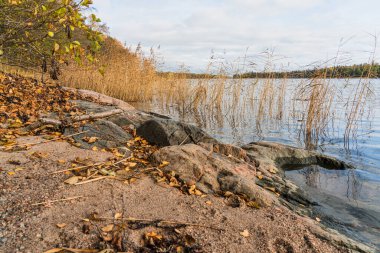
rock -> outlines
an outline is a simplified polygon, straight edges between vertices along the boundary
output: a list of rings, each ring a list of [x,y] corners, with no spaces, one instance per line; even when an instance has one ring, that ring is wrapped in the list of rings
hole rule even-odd
[[[86,112],[86,114],[97,113],[99,113],[109,111],[117,108],[116,106],[104,105],[88,101],[80,100],[71,100],[74,106]]]
[[[198,127],[184,123],[169,119],[155,118],[156,119],[149,120],[141,124],[137,129],[137,134],[141,136],[151,143],[162,147],[174,145],[187,144],[192,143],[196,144],[201,142],[208,143],[218,143],[215,139],[211,137]]]
[[[221,173],[218,177],[218,181],[220,184],[220,189],[224,192],[228,191],[237,194],[245,196],[251,201],[255,201],[261,206],[271,206],[275,201],[273,197],[269,192],[260,187],[252,180],[248,180],[245,178],[235,174],[226,175],[225,173]]]
[[[238,196],[234,194],[230,196],[229,196],[226,201],[226,204],[231,207],[236,208],[244,206],[244,204],[245,204],[243,199],[242,199]]]
[[[256,201],[262,206],[268,206],[276,202],[276,197],[271,193],[264,190],[255,183],[256,177],[256,172],[255,168],[246,162],[235,158],[222,155],[206,149],[198,145],[192,144],[188,144],[180,146],[170,146],[162,148],[153,154],[153,161],[158,164],[168,160],[169,165],[162,169],[166,171],[174,171],[184,182],[192,181],[196,182],[196,186],[202,191],[206,193],[221,193],[227,191],[237,194],[246,196],[248,200]]]
[[[133,137],[122,129],[122,128],[111,122],[106,120],[98,120],[94,122],[84,125],[79,131],[89,131],[85,133],[80,135],[78,135],[73,137],[76,142],[80,143],[82,148],[90,149],[95,146],[99,148],[115,148],[123,145],[129,140],[133,139]],[[96,142],[92,143],[88,143],[82,139],[85,137],[97,137],[99,138]],[[65,135],[69,135],[72,134],[77,133],[79,129],[71,128],[67,128],[65,131]]]
[[[352,166],[342,161],[330,156],[324,155],[314,151],[310,151],[282,144],[269,142],[252,142],[252,143],[242,146],[243,149],[247,151],[247,155],[253,160],[259,160],[269,163],[273,164],[277,167],[279,167],[284,170],[289,168],[310,165],[319,165],[328,169],[343,169],[352,168]]]

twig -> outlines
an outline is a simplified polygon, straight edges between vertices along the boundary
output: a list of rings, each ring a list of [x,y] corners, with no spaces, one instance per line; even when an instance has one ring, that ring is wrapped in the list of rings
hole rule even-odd
[[[57,171],[50,174],[57,174],[72,171],[77,170],[81,170],[90,167],[102,165],[106,164],[109,161],[104,161],[106,162],[101,162],[89,165],[82,166],[68,169]],[[104,168],[108,168],[114,165],[116,165],[129,159],[133,157],[131,156],[128,157],[123,159],[122,159]]]
[[[68,198],[55,200],[42,202],[38,203],[32,204],[32,206],[43,205],[49,204],[52,203],[67,201],[73,200],[81,198],[85,198],[82,196],[75,196],[77,197],[72,197]]]
[[[124,111],[120,109],[116,109],[108,111],[99,113],[83,115],[68,118],[68,119],[64,120],[60,120],[48,118],[43,118],[39,119],[39,121],[34,124],[29,126],[29,128],[34,129],[47,124],[55,126],[66,126],[76,122],[87,120],[91,120],[101,118],[103,118],[123,113]]]
[[[92,114],[86,115],[76,116],[71,118],[70,121],[72,122],[76,122],[86,120],[91,120],[99,118],[103,118],[111,116],[118,114],[120,114],[124,112],[122,109],[115,109],[113,110],[107,111],[99,113]]]
[[[102,165],[106,163],[107,162],[101,162],[97,163],[89,165],[82,166],[68,169],[57,171],[56,171],[50,174],[56,174],[72,171],[77,170],[81,170],[85,168],[96,166]]]
[[[85,181],[80,182],[73,184],[76,185],[81,185],[97,181],[109,178],[112,179],[116,179],[116,177],[112,176],[102,176],[100,177],[99,177]]]
[[[221,231],[225,231],[225,229],[217,227],[206,225],[194,223],[185,222],[181,221],[172,221],[156,219],[157,220],[149,219],[140,219],[131,217],[127,218],[112,218],[104,217],[100,217],[97,219],[110,220],[121,220],[133,222],[145,222],[160,223],[164,223],[174,225],[192,226],[195,227],[202,227],[217,230]]]
[[[187,140],[189,136],[188,134],[185,139],[178,145],[181,146],[182,146]]]

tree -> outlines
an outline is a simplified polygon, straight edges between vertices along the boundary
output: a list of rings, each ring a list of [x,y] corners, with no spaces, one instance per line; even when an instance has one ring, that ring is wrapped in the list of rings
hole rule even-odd
[[[93,0],[0,0],[0,63],[8,65],[17,66],[25,68],[33,68],[40,67],[43,73],[49,71],[50,75],[53,79],[57,79],[59,74],[59,68],[60,64],[67,63],[73,58],[76,62],[80,62],[86,57],[89,61],[93,61],[95,52],[99,50],[103,35],[96,29],[100,20],[94,14],[84,15],[89,12]]]

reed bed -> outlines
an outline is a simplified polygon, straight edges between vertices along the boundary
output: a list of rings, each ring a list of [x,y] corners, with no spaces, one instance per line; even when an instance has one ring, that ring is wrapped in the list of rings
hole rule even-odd
[[[161,75],[156,72],[158,62],[153,50],[148,57],[143,54],[140,47],[133,51],[115,40],[108,38],[96,63],[71,64],[63,69],[60,82],[67,86],[92,90],[134,103],[153,104],[155,109],[160,108],[161,112],[174,115],[183,120],[189,121],[205,128],[224,128],[226,123],[234,132],[249,125],[254,121],[255,128],[251,133],[260,137],[263,125],[268,124],[283,127],[287,124],[297,125],[299,138],[307,148],[316,148],[322,139],[326,138],[334,132],[335,102],[339,100],[346,105],[344,140],[348,147],[350,142],[357,134],[360,121],[369,107],[369,100],[372,94],[371,90],[371,68],[359,80],[347,79],[348,87],[352,87],[351,96],[344,98],[340,97],[341,89],[334,84],[334,80],[327,75],[327,68],[311,78],[297,80],[298,84],[289,85],[290,80],[286,77],[278,79],[273,76],[276,65],[270,52],[265,55],[266,62],[263,72],[267,73],[264,78],[245,79],[241,78],[230,78],[235,74],[246,72],[249,65],[246,56],[241,61],[229,62],[224,59],[218,58],[211,61],[206,70],[209,78],[197,79],[187,79],[185,68],[181,69],[180,74],[173,74]],[[7,69],[8,71],[37,78],[38,74],[18,69]],[[372,57],[370,63],[374,63]]]

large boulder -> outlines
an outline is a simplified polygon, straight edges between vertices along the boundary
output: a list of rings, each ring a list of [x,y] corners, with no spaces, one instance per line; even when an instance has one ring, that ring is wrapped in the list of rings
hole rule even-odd
[[[141,136],[151,143],[162,147],[176,145],[190,144],[191,143],[196,144],[201,142],[210,143],[218,143],[217,141],[202,130],[195,126],[170,119],[156,118],[155,119],[149,120],[141,124],[137,129],[137,134]]]

